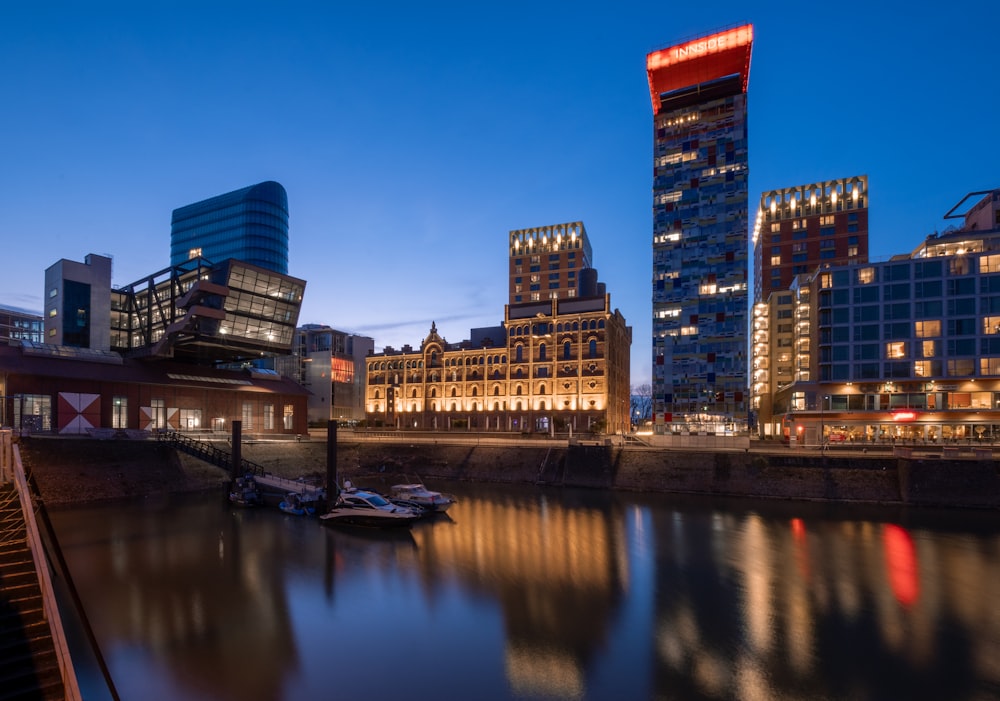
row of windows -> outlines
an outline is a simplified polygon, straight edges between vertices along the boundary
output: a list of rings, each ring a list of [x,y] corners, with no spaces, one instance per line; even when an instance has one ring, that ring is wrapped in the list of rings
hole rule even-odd
[[[904,380],[944,378],[963,378],[1000,376],[1000,356],[989,358],[956,358],[945,360],[867,362],[848,364],[820,364],[820,380],[825,381],[863,381]]]

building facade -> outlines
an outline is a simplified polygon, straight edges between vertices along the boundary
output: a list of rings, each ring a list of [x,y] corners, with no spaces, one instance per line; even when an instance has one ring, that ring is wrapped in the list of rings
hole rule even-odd
[[[654,430],[658,433],[701,431],[743,431],[747,426],[748,200],[747,91],[753,32],[751,24],[655,51],[647,56],[647,72],[653,108],[653,255],[652,326]]]
[[[108,257],[89,253],[83,263],[62,259],[45,270],[45,306],[44,321],[45,343],[103,350],[110,349],[110,309],[112,260]]]
[[[54,433],[62,435],[123,436],[137,437],[159,429],[203,433],[229,433],[234,420],[241,420],[243,435],[277,436],[281,434],[303,435],[307,432],[306,391],[291,380],[272,374],[244,371],[223,371],[168,361],[152,362],[126,358],[115,352],[18,341],[10,345],[0,345],[0,425],[12,426],[26,433]]]
[[[597,274],[592,269],[592,249],[582,221],[513,231],[510,232],[509,277],[509,304],[513,305],[550,299],[565,299],[577,296],[585,275]]]
[[[506,306],[502,344],[496,345],[486,336],[480,346],[471,343],[449,344],[433,326],[419,348],[387,349],[368,358],[366,399],[368,425],[432,430],[465,429],[484,431],[535,433],[578,432],[620,433],[630,430],[629,385],[631,332],[619,310],[610,308],[610,294],[596,296],[546,300]]]
[[[762,194],[752,237],[754,256],[754,303],[765,302],[773,291],[788,290],[795,276],[810,272],[821,264],[865,263],[868,259],[868,178],[864,175],[769,191]]]
[[[289,227],[287,192],[278,182],[267,181],[175,209],[172,214],[171,229],[170,266],[176,267],[191,259],[203,258],[213,263],[220,263],[230,257],[283,275],[288,273]]]
[[[796,370],[791,382],[776,389],[770,397],[771,407],[761,424],[762,436],[809,444],[894,442],[943,443],[1000,440],[1000,190],[969,194],[977,202],[966,212],[946,216],[963,218],[963,225],[929,237],[911,253],[898,255],[887,261],[824,267],[796,279],[789,294],[794,323],[790,351]]]
[[[232,364],[287,354],[291,351],[305,288],[305,281],[229,257],[216,265],[197,257],[112,291],[109,296],[112,348],[131,357],[172,358],[203,365]]]
[[[0,342],[8,340],[25,340],[35,343],[42,343],[44,338],[44,324],[42,315],[25,310],[12,307],[0,306]]]
[[[365,420],[365,386],[367,358],[375,351],[373,338],[343,332],[324,325],[307,324],[297,329],[291,355],[275,358],[275,367],[282,375],[293,379],[309,391],[308,406],[308,418],[310,425],[324,425],[330,420],[351,424]]]

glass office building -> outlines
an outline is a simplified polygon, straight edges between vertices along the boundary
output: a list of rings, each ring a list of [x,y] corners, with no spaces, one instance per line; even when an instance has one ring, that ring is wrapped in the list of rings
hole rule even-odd
[[[217,263],[229,258],[234,258],[284,275],[288,273],[288,205],[286,190],[277,182],[267,181],[173,210],[171,226],[171,267],[175,267],[189,260],[201,258]]]
[[[654,116],[652,348],[654,426],[657,433],[714,432],[746,431],[747,425],[748,188],[747,110],[746,98],[753,33],[749,24],[660,50],[647,55],[647,71]]]

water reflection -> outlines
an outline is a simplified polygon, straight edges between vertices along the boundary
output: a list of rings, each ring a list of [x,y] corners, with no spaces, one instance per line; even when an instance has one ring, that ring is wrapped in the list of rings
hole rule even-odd
[[[303,697],[400,698],[397,684],[373,688],[361,670],[389,669],[409,698],[690,699],[990,698],[1000,696],[1000,608],[990,591],[1000,572],[1000,528],[996,514],[904,511],[900,518],[813,505],[730,502],[492,486],[447,485],[461,500],[446,516],[394,533],[328,528],[274,511],[236,510],[214,498],[169,505],[84,509],[54,514],[61,542],[124,699],[282,699]]]

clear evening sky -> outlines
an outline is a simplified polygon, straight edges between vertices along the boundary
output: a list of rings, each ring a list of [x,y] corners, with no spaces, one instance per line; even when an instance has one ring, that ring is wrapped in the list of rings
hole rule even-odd
[[[650,379],[652,115],[644,59],[653,50],[740,23],[754,23],[755,37],[749,85],[750,217],[762,191],[857,174],[869,175],[871,258],[911,251],[926,235],[947,226],[941,217],[968,192],[1000,187],[1000,94],[996,37],[1000,8],[996,2],[565,2],[166,2],[0,2],[0,242],[0,304],[42,312],[45,268],[61,258],[81,261],[89,252],[113,256],[113,285],[126,285],[169,266],[170,215],[174,208],[264,180],[278,180],[288,191],[290,211],[290,274],[308,281],[300,323],[320,323],[373,337],[377,348],[421,343],[433,320],[449,342],[468,338],[469,328],[500,324],[507,295],[507,231],[582,219],[590,236],[599,276],[633,329],[632,382]]]

